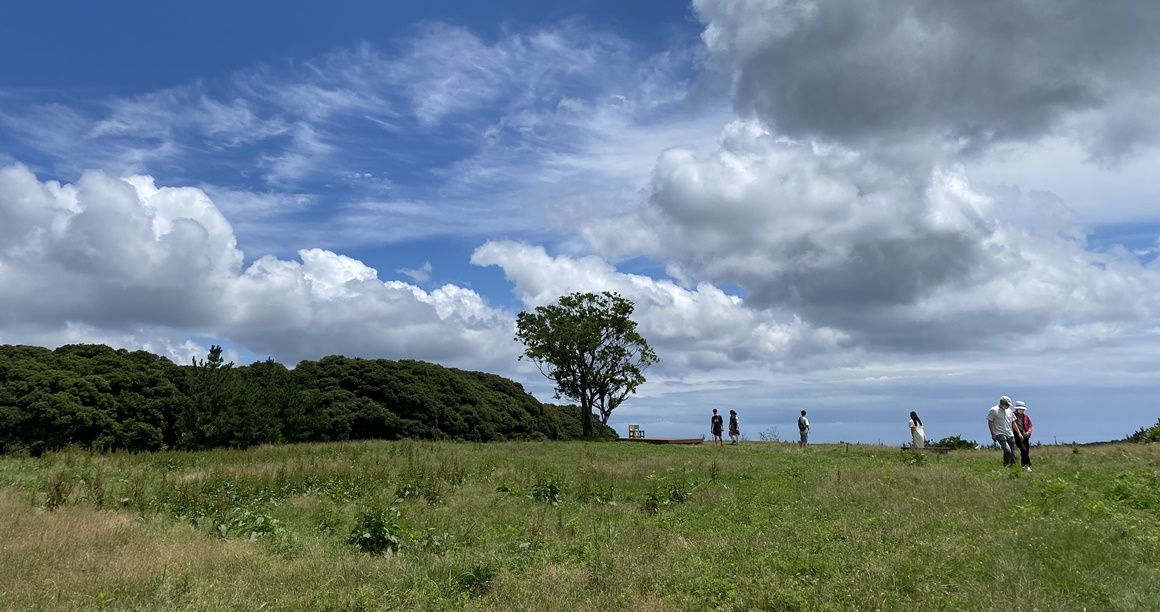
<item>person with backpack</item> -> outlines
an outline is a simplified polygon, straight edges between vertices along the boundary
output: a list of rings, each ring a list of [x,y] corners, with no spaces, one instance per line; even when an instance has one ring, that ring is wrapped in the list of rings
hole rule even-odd
[[[807,446],[810,429],[810,425],[806,415],[806,410],[802,410],[801,415],[798,420],[798,425],[800,436],[799,446],[803,449]]]
[[[738,417],[736,411],[731,409],[730,411],[729,428],[729,434],[732,440],[731,445],[736,446],[739,444],[739,438],[740,434]]]

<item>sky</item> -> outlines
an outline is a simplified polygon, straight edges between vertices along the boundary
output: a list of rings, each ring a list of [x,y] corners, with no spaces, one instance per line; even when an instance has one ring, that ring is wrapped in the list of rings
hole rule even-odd
[[[661,360],[609,422],[624,436],[632,422],[654,437],[707,435],[711,408],[738,410],[744,436],[792,438],[799,410],[808,410],[815,442],[904,443],[910,410],[919,412],[931,440],[953,435],[985,441],[985,413],[1002,394],[1026,402],[1042,443],[1119,439],[1157,420],[1160,380],[1160,56],[1155,51],[1160,2],[1133,0],[1095,5],[1085,0],[786,0],[417,2],[92,2],[47,0],[0,6],[0,291],[0,343],[49,346],[86,342],[153,351],[185,364],[219,343],[239,365],[270,357],[289,366],[328,355],[421,360],[511,377],[543,401],[554,401],[551,382],[524,360],[514,336],[516,315],[574,292],[615,291],[635,303],[634,320]]]

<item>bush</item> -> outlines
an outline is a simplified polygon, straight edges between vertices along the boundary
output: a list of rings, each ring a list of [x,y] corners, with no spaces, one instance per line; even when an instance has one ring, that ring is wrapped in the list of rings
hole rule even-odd
[[[965,440],[956,435],[943,438],[932,444],[931,446],[944,447],[954,450],[971,450],[979,447],[978,443],[973,440]]]
[[[1126,438],[1124,441],[1136,443],[1145,443],[1160,442],[1160,419],[1156,424],[1150,427],[1143,427]]]

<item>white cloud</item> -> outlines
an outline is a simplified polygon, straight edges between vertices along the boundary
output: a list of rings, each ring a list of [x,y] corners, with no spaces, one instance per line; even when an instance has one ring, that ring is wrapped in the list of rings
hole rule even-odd
[[[414,281],[422,283],[429,282],[431,278],[431,273],[433,268],[430,262],[426,261],[423,265],[415,269],[401,268],[396,271],[414,280]]]
[[[144,347],[139,330],[154,330],[160,347],[174,354],[190,335],[228,339],[260,354],[269,354],[288,363],[329,353],[374,357],[413,358],[485,368],[506,366],[516,353],[511,335],[512,317],[488,306],[477,293],[450,285],[428,292],[402,282],[380,280],[375,270],[358,261],[323,249],[299,250],[297,262],[264,255],[245,269],[230,226],[205,193],[197,188],[157,188],[150,177],[113,178],[99,172],[87,172],[74,186],[40,181],[25,167],[14,166],[0,170],[0,208],[5,248],[0,253],[0,341],[114,341]]]
[[[1033,233],[998,221],[992,199],[974,190],[960,167],[938,168],[920,185],[855,151],[778,139],[750,121],[727,126],[719,150],[703,158],[684,148],[665,151],[655,169],[647,203],[627,215],[589,221],[583,231],[601,253],[616,257],[642,255],[679,265],[682,271],[714,283],[737,283],[746,289],[749,304],[796,313],[812,325],[840,330],[865,347],[911,350],[949,350],[1044,333],[1055,326],[1141,325],[1157,315],[1160,278],[1131,254],[1119,251],[1103,253],[1086,250],[1083,233],[1072,226]]]
[[[472,256],[472,263],[483,266],[499,266],[514,285],[514,291],[526,308],[550,304],[563,295],[578,292],[614,291],[635,303],[634,317],[642,333],[657,350],[662,362],[658,370],[679,378],[691,369],[712,370],[815,356],[841,346],[845,335],[830,329],[816,329],[791,316],[779,321],[768,311],[753,310],[742,300],[706,283],[687,290],[672,281],[619,272],[604,260],[594,257],[549,256],[543,247],[507,241],[492,241],[478,248]]]

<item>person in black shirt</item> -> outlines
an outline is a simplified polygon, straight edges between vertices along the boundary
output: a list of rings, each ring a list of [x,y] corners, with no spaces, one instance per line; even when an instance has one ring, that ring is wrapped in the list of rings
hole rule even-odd
[[[711,431],[714,441],[719,445],[723,443],[722,437],[723,429],[723,418],[718,413],[717,409],[713,409],[713,415],[711,419]]]

